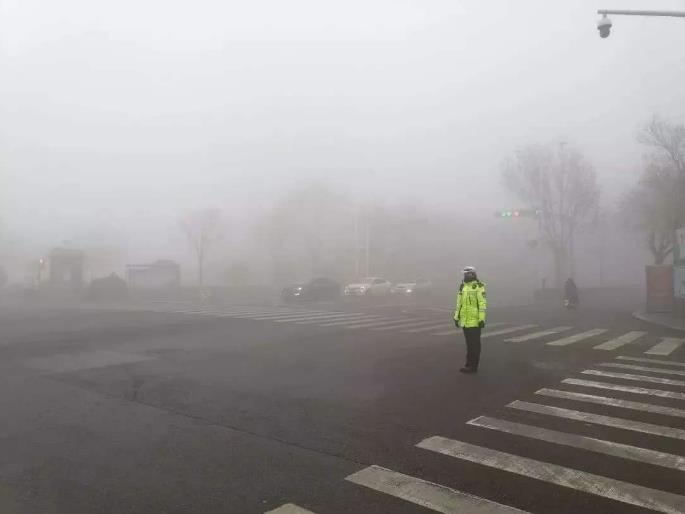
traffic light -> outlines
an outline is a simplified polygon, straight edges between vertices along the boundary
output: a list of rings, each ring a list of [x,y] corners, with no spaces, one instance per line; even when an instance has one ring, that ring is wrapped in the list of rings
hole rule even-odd
[[[516,210],[511,210],[497,211],[495,214],[496,217],[501,218],[536,218],[542,216],[542,211],[539,209],[520,209]]]

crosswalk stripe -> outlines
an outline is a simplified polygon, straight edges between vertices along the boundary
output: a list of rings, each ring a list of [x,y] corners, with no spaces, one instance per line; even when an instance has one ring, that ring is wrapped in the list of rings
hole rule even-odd
[[[486,337],[489,335],[496,335],[502,332],[488,332],[488,328],[493,328],[509,324],[505,322],[496,322],[494,323],[487,323],[484,331],[482,332],[481,339]],[[439,332],[434,332],[429,335],[440,336],[454,335],[461,332],[461,329],[453,326],[453,321],[451,321],[452,327],[450,330],[441,331]],[[538,325],[524,325],[521,329],[535,327]],[[506,330],[505,333],[509,333],[510,330]]]
[[[685,418],[685,410],[681,409],[646,403],[625,400],[608,397],[598,396],[574,392],[544,388],[537,391],[535,394],[556,398],[573,400],[628,409]]]
[[[382,318],[382,316],[376,315],[363,315],[358,318],[354,320],[349,320],[339,321],[328,323],[322,323],[321,325],[322,327],[343,326],[349,324],[353,324],[357,323],[368,322]]]
[[[531,333],[516,337],[505,339],[506,342],[523,342],[527,341],[541,338],[550,335],[556,334],[572,328],[568,326],[560,326],[554,328],[536,332]]]
[[[251,319],[252,318],[256,318],[287,315],[293,313],[293,311],[289,310],[278,311],[268,310],[258,311],[237,312],[229,313],[231,317]]]
[[[631,331],[602,343],[594,347],[594,349],[601,350],[605,350],[609,351],[614,350],[620,347],[633,342],[646,334],[642,331]]]
[[[378,331],[391,330],[395,330],[414,327],[418,327],[424,325],[429,325],[435,322],[435,320],[420,320],[408,321],[395,324],[387,326],[379,327],[372,327],[371,330]]]
[[[301,317],[311,315],[322,314],[331,314],[324,311],[320,311],[302,312],[298,313],[290,311],[290,312],[277,313],[273,314],[259,315],[246,315],[241,317],[257,320],[271,321],[271,320],[294,317]]]
[[[430,326],[419,328],[407,330],[403,330],[403,333],[416,333],[437,330],[443,328],[449,324],[444,322],[443,323],[435,325],[435,324]],[[451,333],[454,333],[454,330],[452,330]]]
[[[598,370],[586,370],[581,372],[582,374],[629,380],[637,381],[641,381],[668,385],[683,386],[685,387],[685,381],[655,377],[644,375],[610,372]]]
[[[387,469],[376,465],[372,465],[346,477],[347,481],[399,498],[444,514],[461,514],[465,513],[474,514],[528,514],[523,511],[457,490]]]
[[[291,503],[285,504],[275,509],[266,512],[263,514],[316,514],[313,512],[308,510]]]
[[[547,345],[554,346],[565,346],[591,338],[606,332],[608,329],[593,329],[584,332],[546,343]]]
[[[608,416],[551,406],[527,402],[517,400],[507,405],[508,407],[524,411],[553,416],[561,418],[590,423],[616,428],[683,440],[685,440],[685,430],[676,428]]]
[[[573,385],[625,392],[629,393],[647,395],[665,398],[685,400],[685,393],[673,391],[655,389],[620,385],[602,382],[568,378],[563,380],[562,383]]]
[[[639,371],[645,371],[654,373],[659,374],[664,374],[680,376],[685,376],[685,371],[651,367],[635,365],[628,364],[614,363],[599,363],[600,366],[616,368]]]
[[[320,324],[321,322],[332,321],[355,321],[359,319],[364,317],[364,315],[359,313],[349,313],[345,314],[337,314],[329,316],[327,319],[317,319],[301,321],[296,321],[295,324]]]
[[[467,422],[467,424],[542,441],[586,450],[612,456],[678,470],[685,471],[685,457],[620,443],[552,430],[530,425],[512,422],[485,416],[481,416]]]
[[[682,514],[685,509],[685,496],[657,490],[586,472],[546,462],[540,461],[438,436],[434,436],[419,443],[418,447],[468,461],[568,488],[668,514]]]
[[[316,314],[303,316],[299,316],[295,317],[291,316],[281,318],[277,318],[270,320],[277,323],[281,323],[303,321],[326,320],[331,320],[331,321],[341,313],[329,313],[325,314]]]
[[[378,320],[366,323],[346,325],[345,328],[352,329],[358,329],[379,327],[384,326],[391,325],[395,325],[406,322],[408,320],[396,319],[389,319],[385,318],[384,320]],[[414,319],[413,322],[421,320]]]
[[[619,356],[615,358],[618,360],[622,360],[638,362],[651,363],[670,365],[681,367],[685,367],[685,363],[667,360],[663,360],[650,358],[646,358],[623,356]]]
[[[481,339],[491,337],[513,333],[519,331],[539,327],[535,324],[527,324],[525,325],[516,326],[498,330],[493,332],[489,332],[486,326],[486,331],[482,334]]]
[[[685,343],[685,339],[675,338],[669,337],[665,337],[657,344],[648,350],[644,352],[645,354],[656,355],[661,355],[665,356],[670,354],[678,348],[684,343]]]

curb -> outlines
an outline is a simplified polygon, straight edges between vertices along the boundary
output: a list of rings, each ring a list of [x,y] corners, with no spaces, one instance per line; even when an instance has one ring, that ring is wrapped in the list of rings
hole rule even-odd
[[[659,321],[655,319],[650,315],[640,311],[636,311],[632,313],[633,317],[639,320],[655,325],[657,325],[668,328],[678,331],[685,332],[685,326],[673,324],[665,321]]]

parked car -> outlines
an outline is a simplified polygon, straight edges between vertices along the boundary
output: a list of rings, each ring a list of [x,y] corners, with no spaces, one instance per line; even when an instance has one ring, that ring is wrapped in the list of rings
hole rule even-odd
[[[393,294],[416,295],[422,295],[429,294],[432,286],[429,280],[422,279],[418,279],[414,281],[397,283],[396,283],[391,290]]]
[[[282,299],[287,302],[292,301],[311,301],[334,300],[340,297],[341,285],[331,279],[323,277],[318,277],[306,283],[288,286],[283,289],[281,295]]]
[[[353,283],[346,286],[344,291],[346,296],[383,296],[389,294],[392,287],[392,284],[386,279],[378,277],[368,277],[357,283]]]

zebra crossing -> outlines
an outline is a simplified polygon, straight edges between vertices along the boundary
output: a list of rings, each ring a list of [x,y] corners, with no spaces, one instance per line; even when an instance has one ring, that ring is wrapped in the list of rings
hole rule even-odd
[[[224,317],[283,324],[314,326],[336,330],[367,330],[377,332],[393,331],[405,334],[413,334],[434,337],[455,337],[459,333],[454,327],[450,316],[382,315],[363,312],[307,309],[294,307],[256,306],[235,306],[220,308],[166,304],[159,311],[182,314]],[[685,338],[665,337],[650,341],[650,336],[647,332],[634,330],[616,334],[605,328],[593,328],[580,331],[571,326],[541,327],[535,323],[519,324],[500,322],[488,323],[482,335],[483,340],[503,336],[503,342],[510,344],[529,343],[561,348],[581,344],[592,344],[593,349],[605,352],[614,351],[629,347],[640,347],[647,356],[669,356],[685,347]]]
[[[496,417],[485,413],[466,422],[472,429],[503,434],[506,451],[485,446],[436,434],[418,441],[415,446],[438,459],[450,459],[491,469],[500,474],[500,484],[510,476],[519,476],[555,487],[581,493],[577,512],[587,508],[586,496],[613,501],[616,507],[610,512],[623,512],[625,504],[668,514],[685,513],[685,492],[682,487],[664,485],[659,489],[638,483],[648,471],[633,474],[637,479],[626,480],[610,476],[615,468],[603,466],[601,474],[583,469],[588,463],[606,457],[624,460],[622,468],[646,464],[675,473],[685,473],[685,455],[664,451],[666,441],[681,441],[685,439],[685,429],[670,426],[679,418],[685,417],[685,390],[659,390],[625,383],[626,377],[616,374],[607,376],[595,373],[595,367],[638,361],[644,372],[658,374],[663,371],[682,371],[685,363],[646,357],[617,356],[612,363],[601,363],[577,374],[601,376],[603,381],[591,381],[574,377],[564,378],[556,387],[545,387],[534,392],[535,400],[525,398],[508,403],[503,414]],[[496,514],[527,513],[514,505],[506,505],[489,498],[475,496],[470,493],[386,468],[378,464],[372,464],[345,477],[347,482],[438,512],[449,514],[466,513]],[[526,446],[519,443],[524,440],[533,441],[557,456],[554,463],[524,456]],[[659,440],[639,439],[639,444],[626,444],[624,434],[634,432],[653,436]],[[556,447],[578,449],[572,464],[566,465]],[[612,407],[616,415],[600,414],[585,409],[588,404]],[[296,509],[271,512],[313,513],[291,503],[283,507]],[[578,408],[561,407],[553,404],[558,400],[574,403]],[[662,398],[659,404],[644,400],[645,396]],[[563,429],[559,430],[559,423],[552,423],[554,418],[563,420]],[[508,503],[517,501],[517,496],[508,496]],[[633,420],[636,413],[648,420]],[[685,388],[684,381],[670,386]],[[664,421],[667,417],[674,418],[674,422]],[[639,382],[651,383],[642,377]],[[493,490],[497,495],[501,485]],[[594,394],[599,387],[601,394]],[[659,448],[650,448],[655,443]]]

